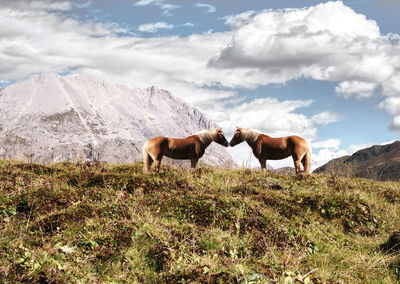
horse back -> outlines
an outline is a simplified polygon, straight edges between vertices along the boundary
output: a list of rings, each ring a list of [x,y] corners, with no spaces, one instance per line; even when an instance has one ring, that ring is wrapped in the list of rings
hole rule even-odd
[[[303,151],[306,147],[308,150],[308,145],[306,141],[302,138],[297,136],[292,136],[276,138],[273,138],[267,135],[260,134],[256,142],[256,149],[252,149],[255,155],[257,153],[256,157],[258,156],[267,159],[275,160],[276,159],[282,159],[293,155]]]
[[[205,147],[202,147],[202,144],[198,137],[194,135],[188,137],[180,139],[176,138],[169,138],[168,148],[165,152],[166,156],[176,159],[191,159],[196,158],[198,159],[202,157],[205,151]]]
[[[309,146],[306,140],[301,137],[293,135],[294,136],[291,136],[287,137],[290,144],[295,149],[300,149],[305,151],[308,150]]]
[[[168,143],[169,148],[172,150],[184,150],[192,148],[196,143],[197,142],[194,136],[188,136],[190,137],[182,138],[169,138]]]
[[[147,152],[152,154],[153,157],[157,157],[158,155],[163,154],[164,150],[164,149],[168,147],[168,139],[169,138],[160,136],[158,137],[152,138],[152,139],[146,142],[144,147]]]
[[[146,147],[148,152],[152,154],[152,156],[160,158],[164,155],[171,158],[176,159],[191,159],[196,157],[200,158],[204,154],[205,148],[201,146],[200,140],[193,135],[185,138],[177,138],[161,137],[156,137],[148,141]]]

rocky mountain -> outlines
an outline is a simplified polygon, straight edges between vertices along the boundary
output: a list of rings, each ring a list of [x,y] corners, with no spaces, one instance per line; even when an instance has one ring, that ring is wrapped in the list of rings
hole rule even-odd
[[[328,163],[316,169],[313,173],[325,173],[343,176],[351,176],[368,178],[385,181],[388,180],[400,181],[400,140],[393,143],[385,145],[375,145],[371,147],[357,151],[357,152],[350,156],[346,156],[329,161]]]
[[[122,85],[116,85],[97,79],[79,76],[61,76],[57,74],[43,74],[17,83],[0,90],[0,159],[16,159],[49,164],[62,161],[99,161],[111,163],[127,163],[142,159],[141,150],[145,141],[156,136],[184,137],[205,129],[217,128],[216,124],[206,118],[199,110],[172,96],[169,92],[153,87],[145,89],[132,89]],[[231,166],[236,164],[223,146],[212,143],[200,161],[205,164],[219,166]]]

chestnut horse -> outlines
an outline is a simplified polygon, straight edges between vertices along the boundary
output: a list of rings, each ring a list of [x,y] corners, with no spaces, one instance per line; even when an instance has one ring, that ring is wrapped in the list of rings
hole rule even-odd
[[[144,172],[149,172],[152,163],[154,162],[154,170],[158,173],[160,166],[161,160],[164,155],[173,159],[191,159],[191,168],[195,168],[199,159],[204,155],[205,150],[213,141],[228,148],[229,145],[221,128],[217,129],[205,130],[182,139],[165,137],[157,137],[150,140],[145,143],[142,149],[144,165]]]
[[[294,163],[296,175],[301,172],[300,161],[303,165],[305,173],[310,174],[311,150],[305,139],[297,136],[292,136],[277,138],[273,138],[260,132],[260,131],[247,128],[239,128],[238,126],[232,139],[229,144],[232,147],[244,141],[246,141],[253,151],[254,156],[259,160],[262,170],[266,171],[266,160],[274,160],[283,159],[292,156]]]

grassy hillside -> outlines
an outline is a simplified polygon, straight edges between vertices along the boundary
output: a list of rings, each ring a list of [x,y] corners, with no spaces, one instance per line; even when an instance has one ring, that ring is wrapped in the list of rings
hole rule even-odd
[[[350,156],[346,156],[335,159],[318,168],[313,172],[317,173],[333,174],[335,175],[349,177],[360,177],[373,179],[383,181],[400,181],[400,141],[397,141],[390,144],[384,145],[375,145],[365,149],[360,150]]]
[[[129,165],[77,164],[59,164],[50,166],[0,161],[0,282],[85,283],[132,283],[136,282],[203,283],[301,283],[398,283],[400,275],[399,233],[400,223],[400,183],[379,182],[363,179],[348,179],[320,175],[302,176],[290,176],[245,169],[235,170],[200,168],[193,171],[163,167],[160,174],[143,175],[141,163]]]

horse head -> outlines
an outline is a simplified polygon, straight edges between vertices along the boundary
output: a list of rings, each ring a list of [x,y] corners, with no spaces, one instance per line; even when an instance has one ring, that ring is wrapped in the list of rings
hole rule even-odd
[[[238,127],[237,128],[234,134],[234,135],[231,140],[229,144],[232,147],[238,144],[239,144],[244,141],[244,140],[241,134],[242,130],[242,128]]]
[[[215,140],[214,141],[219,144],[224,146],[227,147],[229,146],[229,144],[222,130],[222,128],[218,128],[220,129],[216,129],[217,135]]]

